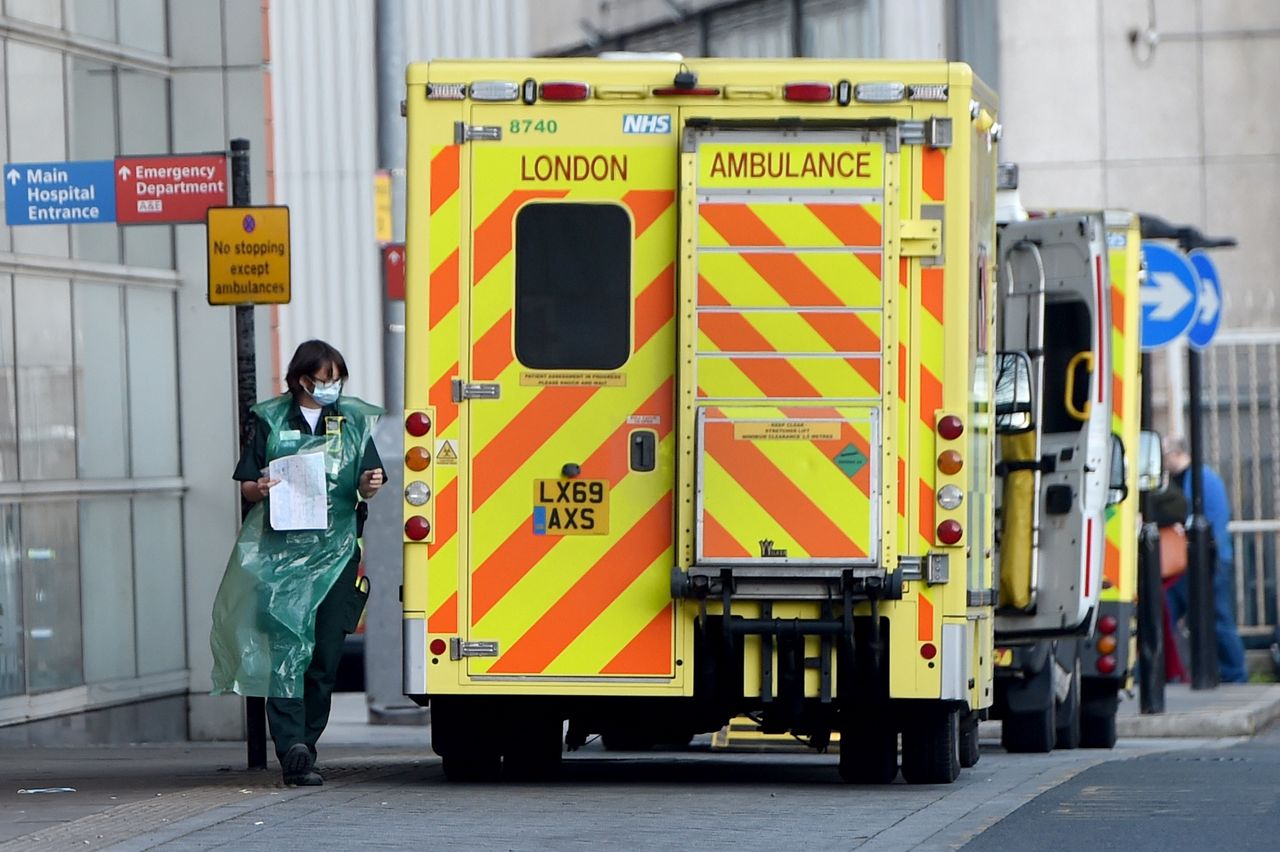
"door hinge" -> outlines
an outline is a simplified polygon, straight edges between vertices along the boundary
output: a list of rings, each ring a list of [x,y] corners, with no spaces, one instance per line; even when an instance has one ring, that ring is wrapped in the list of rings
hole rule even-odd
[[[467,641],[454,636],[450,641],[450,659],[456,661],[466,657],[497,657],[499,653],[499,643],[495,640],[487,640]]]
[[[455,121],[454,126],[454,144],[463,144],[469,141],[500,141],[502,137],[502,128],[498,125],[469,125],[461,121]]]
[[[901,245],[901,257],[934,257],[942,254],[941,237],[941,222],[935,219],[901,220],[899,233]]]
[[[459,379],[453,379],[451,383],[451,391],[452,401],[456,403],[474,399],[500,399],[500,385],[495,382],[466,383]]]

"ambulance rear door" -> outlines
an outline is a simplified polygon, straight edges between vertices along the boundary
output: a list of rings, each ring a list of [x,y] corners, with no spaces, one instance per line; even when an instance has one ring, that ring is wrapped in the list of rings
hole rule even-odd
[[[575,682],[669,680],[675,675],[674,605],[670,593],[673,540],[674,286],[676,146],[673,111],[587,103],[475,104],[463,129],[470,184],[468,349],[456,395],[464,396],[469,447],[466,594],[468,673],[475,678],[521,680],[572,678]]]
[[[1006,314],[1002,322],[1002,348],[1027,351],[1038,382],[1036,428],[1039,433],[1038,458],[1029,459],[1039,473],[1029,594],[1014,602],[1004,590],[995,628],[1002,638],[1086,633],[1101,589],[1112,400],[1110,357],[1110,297],[1104,270],[1107,243],[1101,215],[1073,214],[1006,224],[1001,233],[999,284]],[[1014,567],[1001,564],[1002,577]],[[1013,532],[1002,528],[1002,538]]]

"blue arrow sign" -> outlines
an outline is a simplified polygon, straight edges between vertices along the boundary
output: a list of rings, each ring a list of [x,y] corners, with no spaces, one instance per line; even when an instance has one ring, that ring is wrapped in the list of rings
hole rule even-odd
[[[1147,269],[1147,277],[1140,289],[1140,299],[1142,311],[1141,344],[1143,349],[1150,350],[1163,347],[1187,331],[1196,318],[1201,284],[1196,270],[1182,252],[1157,242],[1143,241],[1142,247]]]
[[[1199,301],[1199,309],[1196,317],[1187,333],[1189,345],[1198,350],[1206,348],[1212,341],[1221,323],[1222,307],[1222,288],[1216,267],[1206,253],[1197,250],[1190,253],[1188,257],[1198,274],[1201,282]]]
[[[8,163],[0,174],[4,187],[6,223],[11,226],[115,222],[115,178],[112,160],[42,163]]]

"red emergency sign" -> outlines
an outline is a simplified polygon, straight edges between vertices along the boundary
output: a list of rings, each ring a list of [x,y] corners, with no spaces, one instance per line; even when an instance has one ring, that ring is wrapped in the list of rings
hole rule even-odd
[[[391,300],[405,300],[405,245],[401,243],[392,243],[383,247],[382,251],[384,276],[387,298]]]
[[[116,221],[121,224],[148,224],[203,223],[208,208],[226,206],[228,202],[228,176],[226,155],[220,154],[119,157],[115,159],[116,193]]]

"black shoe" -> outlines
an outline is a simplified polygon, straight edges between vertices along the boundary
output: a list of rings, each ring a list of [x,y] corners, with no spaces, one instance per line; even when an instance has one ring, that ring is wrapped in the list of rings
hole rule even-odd
[[[285,774],[283,779],[286,786],[320,786],[324,783],[321,775],[314,771],[306,771],[306,772],[294,774]]]
[[[280,760],[282,771],[287,781],[291,777],[300,776],[310,772],[313,767],[314,759],[307,745],[303,743],[295,743],[286,752]]]

